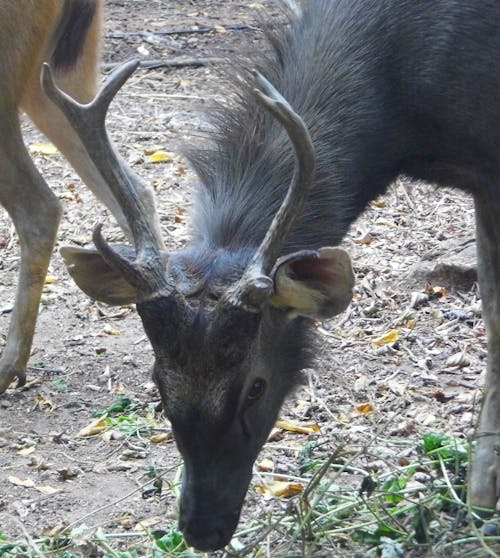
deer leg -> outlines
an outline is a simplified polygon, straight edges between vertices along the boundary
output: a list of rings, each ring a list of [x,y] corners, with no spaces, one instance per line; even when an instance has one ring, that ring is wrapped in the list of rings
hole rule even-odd
[[[4,206],[11,218],[18,233],[21,251],[20,271],[14,308],[11,318],[6,343],[0,358],[0,393],[6,390],[10,383],[17,377],[20,385],[24,384],[41,294],[54,244],[61,213],[61,208],[59,202],[38,172],[27,152],[22,139],[16,115],[15,122],[9,125],[2,121],[2,135],[0,139],[0,204]]]
[[[477,443],[473,459],[469,482],[469,500],[472,505],[483,508],[495,509],[500,498],[500,197],[490,192],[488,196],[475,198],[479,282],[482,302],[482,310],[488,339],[488,358],[483,400],[479,423],[476,434]]]

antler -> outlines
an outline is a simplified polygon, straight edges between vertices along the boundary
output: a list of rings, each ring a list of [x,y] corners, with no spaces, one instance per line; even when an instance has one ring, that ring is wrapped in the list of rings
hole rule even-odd
[[[315,152],[308,129],[301,117],[297,114],[286,100],[264,76],[254,70],[257,86],[254,92],[258,100],[284,127],[292,143],[296,157],[296,165],[288,191],[265,236],[237,285],[233,287],[228,295],[229,300],[234,304],[241,304],[251,311],[258,311],[261,305],[273,291],[273,283],[269,275],[296,220],[302,211],[313,182],[315,166]]]
[[[140,179],[117,153],[108,136],[105,126],[105,120],[108,108],[115,95],[139,65],[139,61],[132,61],[124,64],[114,71],[103,85],[93,101],[88,104],[80,104],[64,92],[55,84],[50,67],[47,63],[43,64],[41,75],[42,86],[46,94],[59,108],[64,114],[77,134],[92,161],[122,208],[131,230],[136,249],[136,258],[133,263],[121,257],[107,244],[101,233],[102,225],[97,225],[93,235],[94,243],[105,259],[116,269],[123,272],[127,278],[138,290],[143,298],[148,298],[152,293],[173,291],[166,280],[158,241],[148,221],[148,214],[137,192]]]

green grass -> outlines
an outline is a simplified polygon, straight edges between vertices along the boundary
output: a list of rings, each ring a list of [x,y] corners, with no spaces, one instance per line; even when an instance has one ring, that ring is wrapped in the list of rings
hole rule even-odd
[[[299,457],[300,480],[306,488],[299,496],[257,509],[253,520],[238,531],[229,548],[212,556],[264,558],[331,557],[360,557],[409,558],[418,556],[476,558],[500,555],[499,528],[489,530],[494,534],[485,535],[481,527],[481,519],[465,504],[465,476],[471,449],[466,441],[435,433],[427,433],[420,441],[404,440],[384,440],[378,431],[364,446],[353,449],[346,446],[335,450],[315,442],[304,445]],[[147,533],[131,531],[112,532],[82,524],[71,526],[54,537],[11,541],[0,533],[0,558],[25,557],[79,558],[86,556],[109,558],[200,558],[208,555],[188,549],[181,534],[174,529],[170,531],[154,530]],[[145,436],[151,431],[151,424],[128,399],[124,398],[100,413],[113,429],[118,429],[127,436]],[[179,477],[175,482],[164,483],[161,470],[152,466],[143,479],[142,490],[157,494],[167,490],[177,494]],[[373,464],[380,447],[394,446],[391,459],[384,457],[376,468]]]

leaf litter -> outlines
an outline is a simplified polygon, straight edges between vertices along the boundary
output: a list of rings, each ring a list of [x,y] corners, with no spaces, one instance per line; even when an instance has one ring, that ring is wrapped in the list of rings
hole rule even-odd
[[[436,556],[480,556],[484,548],[477,533],[472,537],[459,489],[447,490],[463,473],[463,452],[444,451],[428,456],[422,446],[431,431],[466,448],[477,417],[485,365],[486,343],[476,284],[465,290],[448,287],[439,279],[415,281],[414,267],[470,243],[474,225],[471,199],[460,193],[401,180],[354,224],[345,244],[354,262],[357,279],[354,301],[345,314],[318,327],[317,362],[281,414],[285,425],[303,425],[301,433],[278,425],[262,453],[246,501],[232,553],[243,556],[282,556],[355,556],[358,552],[394,556],[419,556],[419,544]],[[56,252],[51,265],[36,333],[27,390],[12,390],[0,400],[0,535],[11,541],[37,538],[68,529],[77,555],[105,555],[98,541],[126,550],[128,540],[141,545],[142,552],[185,552],[176,530],[176,505],[181,469],[169,425],[153,413],[158,397],[149,379],[152,355],[134,308],[110,309],[89,301],[73,286]],[[138,72],[113,105],[108,125],[116,144],[138,173],[155,186],[164,236],[170,249],[180,248],[187,239],[186,222],[194,176],[177,152],[178,141],[203,125],[194,110],[194,100],[212,95],[217,89],[213,67]],[[197,1],[195,11],[158,1],[126,3],[108,0],[106,33],[213,25],[220,26],[212,35],[178,35],[176,45],[147,44],[148,56],[172,58],[185,48],[204,56],[230,53],[240,45],[241,35],[227,30],[231,24],[255,23],[251,5],[240,2]],[[31,155],[65,207],[57,244],[90,245],[93,225],[104,221],[108,239],[124,242],[122,233],[57,153],[46,153],[40,146]],[[0,307],[0,346],[10,317],[19,258],[18,240],[4,212],[0,212]],[[112,62],[141,54],[141,39],[132,36],[105,40],[105,61]],[[270,490],[265,496],[258,488],[275,482],[297,487],[295,494]],[[28,146],[46,141],[23,120]],[[130,398],[138,408],[108,411],[123,396]],[[105,421],[114,412],[123,417],[124,433]],[[452,498],[434,506],[435,487]],[[35,487],[54,487],[56,491],[41,498]],[[148,429],[130,413],[143,413]],[[260,33],[249,30],[249,39],[258,43]],[[33,486],[18,486],[8,478],[16,478]],[[455,460],[456,469],[447,470],[445,460]],[[144,538],[120,539],[125,532]],[[93,425],[98,430],[91,435],[81,435]],[[95,418],[92,413],[100,409],[107,413]],[[422,514],[405,512],[412,505]],[[153,485],[163,478],[161,492]],[[160,165],[150,160],[156,152]]]

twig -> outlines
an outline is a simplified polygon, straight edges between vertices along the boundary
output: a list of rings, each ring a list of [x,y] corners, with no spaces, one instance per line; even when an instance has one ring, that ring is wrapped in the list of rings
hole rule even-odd
[[[118,32],[111,32],[106,35],[107,38],[116,39],[124,39],[132,37],[136,37],[163,36],[175,35],[196,34],[204,34],[218,31],[218,29],[213,27],[199,27],[201,28],[177,29],[168,30],[146,31]],[[224,30],[229,31],[239,31],[256,30],[259,28],[255,25],[232,25],[228,26],[223,26]]]
[[[160,59],[143,60],[139,63],[141,68],[150,69],[154,69],[164,67],[178,68],[187,67],[199,67],[214,64],[220,64],[226,61],[224,58],[210,57],[205,58],[190,58],[166,60]],[[114,63],[106,63],[101,65],[101,69],[105,72],[111,71],[121,64],[123,62],[118,62]]]

